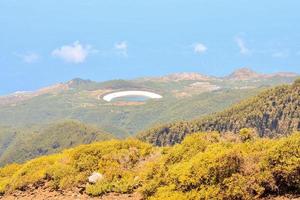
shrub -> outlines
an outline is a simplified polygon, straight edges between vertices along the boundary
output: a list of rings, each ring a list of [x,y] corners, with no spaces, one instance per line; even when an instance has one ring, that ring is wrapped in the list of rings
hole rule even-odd
[[[243,143],[238,141],[229,139],[226,135],[224,139],[220,138],[213,141],[205,137],[205,134],[188,136],[181,144],[175,146],[164,154],[158,163],[152,165],[148,169],[146,180],[141,190],[145,198],[156,199],[173,199],[177,198],[186,199],[231,199],[244,200],[257,199],[264,196],[275,194],[279,191],[281,194],[294,193],[299,193],[300,177],[299,173],[300,165],[300,134],[293,135],[286,138],[276,139],[258,139],[252,130],[248,129],[242,129],[241,134]]]
[[[282,193],[291,192],[296,193],[300,193],[300,133],[295,133],[295,134],[287,138],[280,140],[269,152],[266,159],[266,164],[265,168],[271,172],[273,176],[277,186],[278,192]]]
[[[245,142],[253,140],[253,139],[257,138],[258,135],[257,134],[255,130],[254,129],[244,128],[240,130],[239,135],[242,142]]]
[[[0,170],[0,194],[5,192],[8,188],[7,187],[9,184],[9,179],[13,174],[14,176],[14,173],[20,169],[21,165],[17,164],[11,164],[6,166],[1,169]]]
[[[156,200],[160,199],[175,200],[181,199],[186,200],[200,199],[241,200],[250,200],[272,195],[280,194],[284,195],[292,193],[300,195],[300,133],[296,133],[290,136],[276,139],[254,138],[251,130],[245,129],[240,131],[244,137],[243,141],[232,139],[232,135],[228,136],[222,136],[217,133],[201,133],[188,136],[181,144],[165,148],[155,148],[148,144],[136,140],[110,141],[80,146],[55,155],[38,158],[21,165],[10,165],[0,169],[0,193],[2,193],[36,183],[46,178],[51,182],[53,188],[70,189],[83,184],[87,185],[85,193],[96,197],[110,192],[121,193],[129,193],[140,191],[145,199]],[[93,184],[87,184],[87,177],[96,171],[102,174],[104,178]]]

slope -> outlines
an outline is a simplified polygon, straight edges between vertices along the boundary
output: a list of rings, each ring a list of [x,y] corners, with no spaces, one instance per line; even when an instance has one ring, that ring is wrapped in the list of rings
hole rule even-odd
[[[221,135],[217,133],[196,133],[189,136],[180,144],[167,148],[158,148],[134,139],[108,141],[84,145],[56,154],[35,159],[19,165],[13,164],[0,169],[0,191],[4,199],[21,199],[26,196],[30,199],[37,199],[48,193],[56,194],[55,199],[63,199],[72,196],[81,199],[91,199],[86,195],[95,196],[112,196],[104,199],[122,199],[127,194],[128,199],[173,200],[216,199],[220,200],[237,199],[263,199],[267,197],[276,197],[290,195],[297,197],[300,193],[300,176],[299,172],[300,164],[300,132],[287,137],[272,139],[253,137],[243,140],[243,134],[235,137],[231,135]],[[96,174],[92,181],[90,174]],[[247,133],[252,130],[242,130]]]
[[[41,89],[35,92],[20,92],[4,97],[0,97],[0,126],[9,126],[22,128],[28,126],[47,124],[66,119],[73,119],[98,126],[102,129],[113,134],[117,137],[124,138],[150,127],[158,123],[167,123],[179,120],[188,120],[223,110],[229,106],[245,98],[255,95],[263,89],[280,84],[286,83],[290,83],[295,79],[296,75],[277,74],[265,75],[254,73],[256,74],[245,80],[244,76],[254,74],[248,70],[243,69],[235,71],[234,76],[226,77],[212,77],[203,75],[196,73],[181,73],[173,74],[161,77],[154,77],[129,80],[115,80],[104,82],[98,82],[76,78],[70,81]],[[102,98],[105,94],[127,90],[140,90],[154,92],[162,96],[162,99],[133,102],[127,99],[118,99],[112,102],[106,102]]]
[[[88,144],[95,141],[99,141],[108,140],[113,138],[113,136],[93,126],[81,123],[81,122],[68,120],[70,121],[59,122],[39,127],[31,127],[26,129],[18,130],[13,131],[14,134],[7,134],[12,132],[6,132],[3,136],[10,137],[5,140],[5,145],[2,145],[2,149],[0,153],[0,165],[2,165],[13,162],[23,162],[30,159],[40,156],[55,153],[67,148],[73,147],[82,144]]]
[[[300,80],[298,80],[292,85],[286,85],[273,88],[266,91],[254,97],[244,101],[222,112],[205,117],[197,120],[178,122],[160,126],[153,128],[139,134],[138,137],[143,140],[159,146],[170,145],[181,142],[186,135],[194,132],[201,131],[237,132],[243,128],[255,128],[258,133],[262,136],[268,136],[272,137],[280,135],[285,135],[300,129]]]

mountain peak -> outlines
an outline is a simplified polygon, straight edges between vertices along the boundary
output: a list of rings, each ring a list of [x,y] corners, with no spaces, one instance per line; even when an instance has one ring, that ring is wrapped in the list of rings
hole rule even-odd
[[[260,76],[261,75],[251,69],[244,67],[239,69],[238,69],[232,73],[227,77],[228,79],[237,80],[246,80],[255,78],[259,78]]]
[[[257,73],[255,71],[251,69],[246,67],[241,67],[243,68],[240,68],[234,71],[233,73]]]
[[[81,85],[83,85],[91,83],[92,81],[87,79],[87,80],[79,78],[75,78],[67,82],[67,85],[72,88],[75,88]]]
[[[266,79],[278,77],[282,77],[282,78],[286,77],[287,78],[300,76],[298,74],[289,72],[282,72],[267,74],[261,74],[256,72],[249,68],[243,67],[245,68],[242,68],[238,69],[225,78],[227,79],[234,80],[242,80],[259,79],[257,78]]]

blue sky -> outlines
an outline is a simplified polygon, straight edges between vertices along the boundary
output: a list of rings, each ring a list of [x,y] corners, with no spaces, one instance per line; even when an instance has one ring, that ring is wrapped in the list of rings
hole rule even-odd
[[[20,90],[32,90],[58,82],[66,81],[76,77],[86,78],[99,81],[120,78],[132,78],[142,76],[152,76],[178,72],[191,71],[220,76],[227,74],[237,68],[246,66],[263,73],[285,71],[300,72],[300,1],[295,0],[171,0],[72,0],[0,0],[0,95]]]

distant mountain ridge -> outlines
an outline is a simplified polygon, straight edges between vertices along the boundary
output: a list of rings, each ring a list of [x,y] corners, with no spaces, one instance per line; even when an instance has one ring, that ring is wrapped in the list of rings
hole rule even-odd
[[[215,77],[201,74],[196,72],[181,72],[177,73],[173,73],[168,75],[157,77],[152,77],[140,78],[145,80],[160,81],[195,81],[195,80],[202,81],[206,81],[210,80],[215,79]]]
[[[209,81],[217,79],[222,80],[227,80],[242,81],[254,79],[268,79],[276,77],[287,78],[296,77],[300,74],[289,72],[281,72],[269,74],[261,74],[254,71],[249,68],[244,67],[236,70],[228,76],[220,77],[211,76],[202,74],[195,72],[180,72],[158,77],[144,77],[136,79],[137,80],[165,82],[180,81]],[[87,80],[79,78],[75,78],[71,80],[64,83],[59,83],[40,89],[36,91],[19,91],[8,95],[0,96],[0,105],[4,105],[8,102],[17,102],[41,95],[51,93],[61,92],[61,91],[79,87],[85,85],[97,84],[97,82],[93,81],[87,79]]]
[[[43,88],[40,89],[36,91],[18,91],[12,94],[4,96],[0,96],[0,107],[1,105],[17,103],[23,101],[42,95],[47,94],[52,94],[57,93],[63,91],[65,91],[69,89],[69,84],[59,83],[57,84]]]
[[[226,79],[235,80],[242,80],[259,79],[266,79],[276,77],[294,77],[299,76],[298,74],[289,72],[281,72],[269,74],[261,74],[254,71],[248,68],[241,68],[235,71],[231,74],[229,76],[225,76]]]
[[[227,76],[221,77],[205,75],[200,73],[194,72],[182,72],[170,74],[165,76],[157,77],[150,77],[144,78],[148,80],[167,81],[175,81],[192,80],[207,81],[207,80],[222,79],[220,80],[226,79],[240,81],[255,79],[264,78],[262,79],[267,79],[277,77],[283,77],[281,78],[288,77],[295,77],[299,76],[299,74],[291,72],[279,72],[275,73],[265,74],[258,73],[251,69],[246,67],[244,67],[236,70],[229,75]]]

